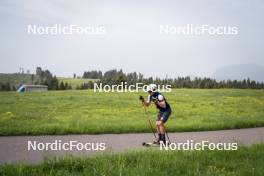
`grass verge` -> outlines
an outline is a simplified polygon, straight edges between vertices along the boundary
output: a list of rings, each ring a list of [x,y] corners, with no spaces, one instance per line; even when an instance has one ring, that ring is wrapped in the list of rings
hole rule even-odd
[[[132,176],[136,175],[141,176],[158,176],[162,175],[171,176],[186,176],[184,175],[193,176],[248,176],[253,175],[258,176],[262,176],[264,172],[264,148],[264,144],[259,144],[248,147],[240,147],[235,151],[185,151],[162,151],[156,150],[138,151],[119,154],[112,154],[100,155],[89,158],[76,158],[72,157],[56,160],[47,160],[43,163],[39,165],[4,165],[0,166],[0,175],[7,176],[15,175],[26,176],[45,175],[50,176],[61,175],[65,176],[74,175],[105,176],[120,175]]]

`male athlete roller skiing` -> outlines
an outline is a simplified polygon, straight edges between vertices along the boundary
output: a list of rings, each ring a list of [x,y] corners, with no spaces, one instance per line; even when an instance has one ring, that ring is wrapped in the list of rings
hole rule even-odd
[[[159,111],[157,115],[156,123],[156,127],[158,135],[158,137],[157,141],[154,141],[154,143],[158,144],[162,141],[164,143],[166,143],[166,138],[165,134],[166,132],[164,124],[165,124],[171,114],[171,108],[169,104],[163,95],[157,91],[157,86],[154,84],[150,84],[148,87],[148,99],[145,101],[142,95],[139,98],[142,102],[144,106],[148,106],[152,103],[150,102],[154,102],[156,106]]]

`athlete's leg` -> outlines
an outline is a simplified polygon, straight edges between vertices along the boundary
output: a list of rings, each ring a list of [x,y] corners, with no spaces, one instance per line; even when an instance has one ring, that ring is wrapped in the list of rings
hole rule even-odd
[[[159,127],[159,130],[161,134],[165,134],[165,130],[164,123],[161,119],[160,121],[158,121],[159,126],[158,124]]]
[[[158,138],[157,142],[159,142],[161,139],[161,134],[159,125],[158,121],[159,122],[162,114],[159,112],[157,115],[156,124],[156,128],[158,136]]]
[[[160,121],[157,121],[157,125],[159,129],[159,133],[160,131],[159,136],[159,141],[163,141],[164,144],[166,142],[165,135],[165,129],[164,124],[162,120],[158,120]]]
[[[156,121],[156,129],[158,134],[160,134],[160,129],[158,123],[158,121]]]
[[[160,138],[161,142],[162,140],[164,144],[166,141],[165,132],[166,134],[165,125],[165,124],[169,117],[171,113],[171,112],[170,108],[169,110],[159,114],[161,115],[160,118],[160,119],[157,124],[158,124],[160,135],[161,136]]]

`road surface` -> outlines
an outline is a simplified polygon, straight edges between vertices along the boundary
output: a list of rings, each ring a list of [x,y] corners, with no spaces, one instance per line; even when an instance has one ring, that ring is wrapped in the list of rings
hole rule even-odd
[[[131,134],[111,134],[89,135],[58,135],[36,136],[6,136],[0,137],[0,164],[7,163],[21,163],[36,164],[42,162],[44,158],[59,157],[68,155],[79,156],[89,156],[100,153],[105,152],[107,153],[112,152],[123,152],[132,149],[147,149],[142,146],[142,142],[147,141],[153,141],[153,134],[149,133],[133,133]],[[215,143],[220,142],[238,142],[239,144],[248,145],[256,143],[264,142],[264,126],[259,128],[240,129],[228,130],[213,131],[195,132],[188,132],[170,133],[169,135],[171,142],[185,142],[188,140],[192,140],[195,142],[207,141]],[[57,140],[62,144],[67,143],[71,141],[75,141],[75,144],[79,142],[83,144],[88,143],[105,143],[105,151],[94,150],[90,151],[83,150],[79,151],[75,148],[72,150],[64,151],[66,150],[59,150],[53,151],[48,148],[48,150],[38,150],[33,150],[32,145],[29,151],[28,146],[29,141],[33,144],[34,141],[40,145],[40,149],[42,149],[43,144],[51,143]]]

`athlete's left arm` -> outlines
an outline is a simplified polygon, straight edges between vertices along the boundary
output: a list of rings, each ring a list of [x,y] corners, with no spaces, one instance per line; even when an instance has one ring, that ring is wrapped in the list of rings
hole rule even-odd
[[[157,102],[160,107],[165,108],[166,107],[166,103],[164,97],[162,95],[158,95],[158,101]]]

